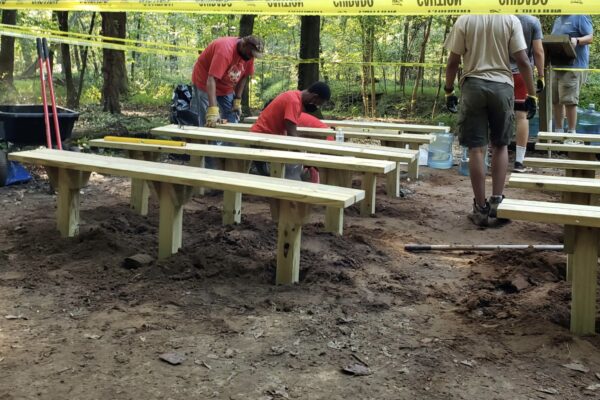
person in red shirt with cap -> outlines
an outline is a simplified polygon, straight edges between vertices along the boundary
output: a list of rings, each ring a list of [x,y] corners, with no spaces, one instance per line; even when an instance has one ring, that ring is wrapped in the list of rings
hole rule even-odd
[[[254,73],[254,58],[260,58],[264,50],[264,42],[258,37],[251,35],[240,38],[234,37],[225,37],[217,39],[210,43],[202,52],[195,63],[192,75],[193,89],[193,95],[191,105],[192,110],[198,114],[199,126],[215,127],[220,118],[232,122],[238,122],[241,111],[241,96],[248,77]]]

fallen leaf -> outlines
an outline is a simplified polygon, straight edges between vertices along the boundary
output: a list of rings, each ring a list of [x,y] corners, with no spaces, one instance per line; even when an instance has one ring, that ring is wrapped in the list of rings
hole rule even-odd
[[[172,365],[178,365],[187,359],[184,356],[178,353],[164,353],[158,356],[161,360],[166,362]]]
[[[212,369],[210,365],[208,365],[205,361],[201,360],[195,360],[194,363],[198,365],[201,365],[205,367],[210,370]]]
[[[588,386],[584,389],[587,390],[591,391],[595,391],[599,389],[600,389],[600,384],[593,384]]]
[[[327,343],[327,347],[334,349],[340,350],[342,347],[338,342],[334,341],[330,341]]]
[[[585,373],[589,372],[589,369],[587,368],[583,365],[579,363],[570,363],[568,364],[564,364],[563,367],[567,368],[574,371]]]
[[[272,345],[271,350],[272,355],[276,355],[278,356],[286,353],[287,351],[288,350],[284,347],[280,346],[273,346]]]
[[[595,373],[596,378],[600,380],[600,373]]]
[[[361,364],[353,364],[346,367],[342,368],[342,372],[346,374],[357,376],[365,376],[370,375],[372,374],[371,370],[367,367]]]
[[[557,390],[553,388],[539,388],[535,390],[549,394],[559,394],[558,390]]]
[[[462,364],[470,367],[474,367],[476,363],[476,361],[474,360],[464,360],[460,362]]]
[[[86,333],[85,335],[84,333],[84,337],[88,339],[92,339],[96,340],[101,338],[102,336],[103,335],[91,334]]]
[[[257,339],[261,337],[262,335],[263,337],[264,331],[260,330],[259,331],[253,332],[253,335],[255,339]]]
[[[17,315],[7,315],[6,314],[5,319],[10,320],[16,320],[18,319],[27,320],[27,317],[26,317],[21,314]]]

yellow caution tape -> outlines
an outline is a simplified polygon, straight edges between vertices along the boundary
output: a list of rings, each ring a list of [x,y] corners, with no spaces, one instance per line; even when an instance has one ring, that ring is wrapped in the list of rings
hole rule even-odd
[[[167,146],[184,147],[186,146],[186,142],[169,140],[151,139],[125,137],[109,136],[105,136],[104,139],[105,141],[114,142],[130,143],[141,144],[146,144]]]
[[[597,0],[429,0],[308,0],[298,1],[276,0],[186,0],[177,1],[163,0],[82,0],[78,1],[60,0],[0,0],[0,9],[36,9],[74,11],[85,11],[168,12],[181,12],[211,14],[249,14],[274,15],[278,14],[311,15],[402,15],[517,14],[600,14],[600,9]]]

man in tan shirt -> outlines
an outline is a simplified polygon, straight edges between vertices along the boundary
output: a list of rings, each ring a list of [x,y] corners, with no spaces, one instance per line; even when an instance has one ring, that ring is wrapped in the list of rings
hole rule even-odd
[[[503,192],[508,164],[508,155],[507,148],[514,129],[514,93],[512,73],[510,65],[510,55],[514,59],[525,82],[528,94],[525,104],[529,119],[535,115],[537,105],[531,67],[526,52],[527,47],[520,22],[514,15],[463,15],[458,18],[445,44],[449,54],[447,65],[445,90],[447,106],[450,112],[459,112],[457,126],[460,144],[469,148],[469,173],[474,195],[473,210],[468,218],[475,224],[482,227],[496,225],[500,222],[496,217],[496,209],[504,197]],[[487,201],[485,193],[485,178],[484,157],[489,140],[492,146],[492,196]],[[460,108],[458,109],[458,98],[454,93],[453,85],[462,58],[463,64],[463,73],[459,82],[461,90]]]

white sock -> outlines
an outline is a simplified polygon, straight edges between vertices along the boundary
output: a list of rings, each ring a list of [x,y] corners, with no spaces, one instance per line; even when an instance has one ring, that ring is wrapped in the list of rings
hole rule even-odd
[[[555,133],[564,133],[564,129],[562,128],[556,128],[555,131]]]
[[[516,157],[515,161],[521,163],[523,163],[526,151],[526,147],[516,145]]]
[[[576,130],[574,129],[570,129],[569,128],[568,133],[576,133]]]

